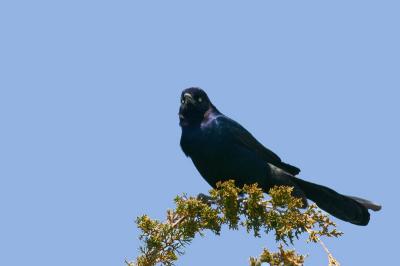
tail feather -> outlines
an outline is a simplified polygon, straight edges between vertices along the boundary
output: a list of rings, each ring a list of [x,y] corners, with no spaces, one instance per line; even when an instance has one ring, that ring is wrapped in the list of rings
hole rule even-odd
[[[347,197],[351,198],[361,204],[368,209],[375,211],[377,211],[381,210],[382,206],[378,204],[377,204],[365,199],[353,196],[351,196],[347,195]]]
[[[313,201],[322,209],[334,216],[342,220],[358,225],[367,225],[370,219],[370,215],[367,209],[378,210],[382,207],[367,200],[351,196],[346,196],[338,193],[330,188],[309,182],[298,178],[293,178],[293,182],[297,184],[304,192],[307,198]]]
[[[299,174],[300,173],[300,169],[298,167],[288,164],[284,162],[280,162],[279,165],[276,165],[280,168],[286,171],[292,175],[294,176]]]

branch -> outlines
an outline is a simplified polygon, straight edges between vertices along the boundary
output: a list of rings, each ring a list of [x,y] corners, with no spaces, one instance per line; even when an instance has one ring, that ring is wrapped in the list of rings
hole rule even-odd
[[[242,189],[235,186],[233,180],[217,184],[217,189],[210,190],[210,196],[202,194],[196,197],[179,196],[175,198],[176,209],[167,211],[167,219],[163,222],[151,219],[145,215],[137,218],[136,223],[142,232],[139,238],[143,241],[143,245],[140,249],[140,253],[134,262],[126,262],[128,266],[153,266],[159,264],[169,266],[174,264],[180,255],[184,254],[184,247],[190,243],[196,235],[203,235],[205,230],[209,230],[215,234],[219,235],[223,224],[235,230],[241,226],[256,237],[260,237],[262,233],[274,233],[276,242],[279,244],[277,253],[271,252],[265,248],[259,258],[250,258],[250,266],[258,266],[265,262],[274,266],[289,265],[298,266],[304,264],[305,256],[298,254],[293,250],[284,250],[289,245],[293,245],[293,241],[303,233],[308,233],[310,242],[319,242],[327,253],[330,266],[338,266],[338,263],[320,239],[321,236],[332,237],[337,237],[343,234],[335,229],[335,224],[313,204],[306,209],[301,211],[302,200],[292,197],[292,187],[274,187],[269,192],[270,198],[266,199],[262,190],[256,185],[245,185]]]

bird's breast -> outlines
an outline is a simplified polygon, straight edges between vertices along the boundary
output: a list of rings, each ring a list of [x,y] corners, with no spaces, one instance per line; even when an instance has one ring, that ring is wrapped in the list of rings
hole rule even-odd
[[[260,185],[259,179],[266,176],[266,163],[257,156],[257,154],[235,143],[231,143],[214,132],[209,133],[205,130],[183,130],[181,138],[181,147],[185,154],[190,157],[199,172],[211,186],[215,186],[216,182],[231,179],[235,179],[238,185],[242,185],[248,181],[253,184],[256,179]]]

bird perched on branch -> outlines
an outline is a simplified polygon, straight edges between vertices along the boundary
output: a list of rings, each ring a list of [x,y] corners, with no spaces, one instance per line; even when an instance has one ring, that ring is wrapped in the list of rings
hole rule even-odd
[[[180,125],[182,129],[180,144],[185,155],[191,158],[196,168],[207,182],[214,188],[218,181],[225,181],[233,178],[237,186],[241,187],[245,184],[257,183],[266,193],[275,185],[293,186],[293,196],[301,198],[305,208],[307,205],[307,198],[313,201],[322,209],[342,220],[358,225],[367,225],[370,218],[369,209],[377,211],[382,207],[362,198],[343,195],[327,187],[309,182],[296,177],[300,169],[284,162],[273,152],[265,147],[238,123],[224,115],[213,105],[208,96],[202,89],[193,87],[183,90],[181,97],[181,103],[179,111]]]

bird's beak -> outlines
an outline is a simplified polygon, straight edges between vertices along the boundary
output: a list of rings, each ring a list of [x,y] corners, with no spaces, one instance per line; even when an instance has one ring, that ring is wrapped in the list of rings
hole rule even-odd
[[[189,103],[194,104],[195,104],[195,101],[190,93],[185,93],[184,96],[185,104]]]

